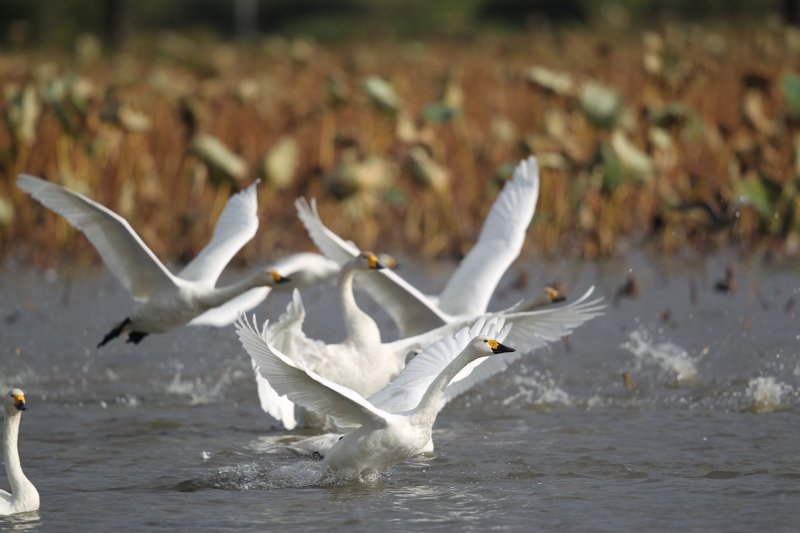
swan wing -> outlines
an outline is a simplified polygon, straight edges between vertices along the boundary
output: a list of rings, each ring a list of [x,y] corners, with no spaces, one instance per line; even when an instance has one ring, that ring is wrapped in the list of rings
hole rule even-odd
[[[529,352],[569,334],[576,328],[585,322],[602,314],[606,306],[601,303],[603,298],[589,299],[595,287],[590,287],[582,297],[575,301],[559,307],[548,307],[540,310],[512,313],[504,315],[507,323],[513,326],[507,338],[508,343],[524,353]]]
[[[492,294],[504,273],[519,254],[525,241],[526,231],[534,215],[539,193],[539,176],[536,158],[530,157],[517,166],[510,181],[506,183],[487,216],[477,242],[462,261],[439,296],[439,306],[441,310],[452,315],[474,315],[485,312]]]
[[[595,287],[591,287],[580,299],[559,307],[548,307],[540,310],[510,313],[489,313],[483,317],[503,317],[511,329],[504,341],[518,351],[504,356],[508,362],[521,355],[532,351],[564,336],[588,320],[601,315],[605,307],[601,302],[602,298],[588,300]],[[403,357],[413,349],[424,348],[444,337],[452,334],[458,329],[467,325],[469,319],[461,319],[425,333],[397,340],[386,344],[387,349],[397,357]],[[481,365],[490,365],[482,371],[488,371],[494,365],[499,365],[501,371],[503,367],[503,358],[491,357]]]
[[[297,420],[295,416],[295,404],[284,395],[280,395],[276,392],[265,378],[260,373],[254,359],[251,359],[253,366],[257,386],[257,390],[262,410],[278,421],[287,430],[291,430],[297,427]]]
[[[62,216],[72,225],[86,236],[95,248],[110,271],[132,295],[136,300],[146,300],[154,294],[174,291],[176,286],[175,278],[152,252],[124,218],[102,205],[78,193],[51,182],[26,174],[20,174],[17,181],[18,186],[46,207]]]
[[[233,257],[256,233],[258,226],[256,185],[260,182],[256,181],[246,189],[231,196],[217,221],[211,240],[191,262],[179,273],[179,277],[189,281],[203,282],[213,286],[226,266]]]
[[[187,324],[191,326],[203,326],[224,327],[234,322],[240,314],[251,310],[264,301],[270,292],[270,288],[266,287],[257,287],[247,291],[218,307],[211,309],[196,317]]]
[[[391,383],[369,398],[369,401],[379,408],[392,413],[398,413],[410,410],[417,406],[432,382],[451,361],[462,352],[476,335],[486,335],[502,342],[509,328],[504,325],[504,320],[498,317],[488,318],[481,317],[470,327],[464,327],[453,334],[443,337],[426,348],[412,359]],[[471,363],[455,376],[445,391],[445,401],[456,395],[449,395],[450,389],[471,374],[481,361],[495,358],[481,358]]]
[[[387,269],[369,273],[369,275],[358,275],[359,285],[384,308],[405,334],[415,334],[449,322],[450,318],[438,308],[434,302],[394,272]],[[328,257],[342,266],[362,251],[354,244],[341,238],[323,224],[317,210],[315,200],[310,204],[303,198],[298,198],[295,203],[299,216],[315,245]]]
[[[266,338],[267,321],[261,332],[257,330],[254,317],[251,324],[244,315],[238,319],[235,324],[238,335],[245,349],[252,358],[259,371],[268,381],[277,394],[284,395],[293,402],[312,411],[332,416],[338,425],[347,426],[376,425],[384,427],[389,414],[375,407],[355,391],[326,379],[309,369],[301,367],[290,358],[270,345]]]

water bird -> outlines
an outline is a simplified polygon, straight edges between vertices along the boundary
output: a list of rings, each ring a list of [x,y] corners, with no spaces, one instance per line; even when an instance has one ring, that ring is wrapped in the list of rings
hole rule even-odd
[[[40,500],[37,489],[24,474],[21,467],[18,446],[18,436],[21,417],[21,412],[27,410],[23,391],[17,388],[12,388],[8,394],[5,403],[5,415],[3,437],[3,454],[7,477],[11,487],[11,493],[0,489],[0,516],[29,512],[39,510]]]
[[[357,306],[353,293],[353,280],[356,272],[382,270],[377,256],[371,252],[363,252],[343,266],[338,279],[339,299],[346,332],[345,341],[335,344],[329,344],[307,337],[303,329],[305,310],[299,292],[294,291],[292,300],[283,315],[267,329],[266,334],[271,344],[296,361],[300,361],[319,375],[367,396],[380,390],[404,367],[409,353],[416,349],[424,348],[480,318],[489,319],[501,317],[513,326],[510,336],[511,342],[532,351],[562,337],[584,322],[598,315],[603,308],[598,299],[589,301],[593,288],[589,289],[583,297],[568,305],[524,312],[492,313],[459,319],[421,334],[402,338],[392,342],[383,342],[379,328],[373,319]],[[255,372],[262,409],[281,422],[289,430],[298,424],[293,404],[290,399],[278,393],[260,373]],[[480,372],[474,372],[470,378],[476,382],[502,371],[515,357],[480,361]],[[325,427],[331,424],[307,412],[303,423],[317,427]]]
[[[514,349],[486,336],[477,336],[437,374],[429,381],[421,398],[411,409],[386,410],[377,406],[355,391],[319,375],[301,362],[297,362],[271,345],[268,339],[267,320],[260,332],[253,317],[253,324],[243,317],[236,322],[236,329],[243,346],[257,364],[259,372],[266,377],[279,393],[311,410],[326,413],[333,417],[339,426],[353,428],[327,450],[323,462],[324,474],[347,477],[360,477],[384,470],[423,451],[430,441],[433,426],[451,380],[466,366],[477,359],[515,351]],[[430,351],[442,350],[444,345],[451,346],[452,339],[446,338],[426,349],[419,357]]]
[[[89,239],[111,272],[138,302],[137,308],[105,336],[97,346],[101,347],[123,333],[128,332],[128,342],[138,343],[150,333],[165,332],[185,324],[222,326],[233,322],[240,311],[248,310],[264,300],[270,290],[290,281],[289,270],[306,284],[331,277],[339,268],[315,253],[287,258],[278,267],[286,269],[262,268],[239,282],[220,287],[214,285],[229,260],[255,235],[258,226],[256,188],[258,181],[229,199],[218,220],[211,241],[179,274],[174,275],[164,266],[123,217],[81,194],[33,176],[21,174],[17,181],[18,186],[48,208],[62,216]]]
[[[725,278],[716,282],[714,286],[715,291],[730,294],[737,292],[737,285],[735,277],[735,266],[731,264],[726,267],[725,274]]]
[[[628,275],[624,284],[617,289],[614,301],[617,306],[621,299],[627,297],[632,298],[636,298],[640,295],[641,289],[638,280],[632,272],[628,274]]]
[[[477,317],[486,312],[489,301],[500,279],[511,264],[518,256],[524,243],[526,230],[534,215],[539,193],[539,174],[536,158],[532,156],[520,163],[514,171],[512,179],[506,184],[492,206],[482,228],[477,242],[462,261],[438,296],[425,295],[397,274],[388,270],[359,280],[362,287],[385,308],[404,334],[411,335],[428,331],[435,327]],[[356,245],[339,237],[322,223],[313,200],[310,205],[300,197],[295,203],[300,218],[313,241],[323,254],[342,266],[361,252]]]

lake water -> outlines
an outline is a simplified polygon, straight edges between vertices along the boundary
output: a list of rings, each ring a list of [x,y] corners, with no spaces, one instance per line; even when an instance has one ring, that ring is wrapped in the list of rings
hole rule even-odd
[[[133,306],[126,294],[104,270],[61,276],[11,265],[0,277],[0,388],[23,387],[30,407],[23,417],[20,442],[23,467],[42,495],[40,512],[0,519],[0,530],[99,531],[397,530],[423,529],[608,531],[637,530],[795,531],[800,524],[800,284],[797,265],[779,267],[743,262],[737,266],[738,291],[726,295],[713,290],[731,257],[656,265],[640,257],[598,265],[563,261],[542,266],[529,260],[516,269],[528,273],[528,288],[515,288],[516,272],[503,279],[493,309],[508,304],[557,277],[567,283],[574,298],[593,283],[609,305],[605,315],[579,328],[569,340],[532,354],[444,408],[435,427],[436,454],[405,463],[371,481],[311,486],[320,461],[293,455],[280,446],[297,436],[273,429],[259,407],[250,364],[231,329],[190,328],[146,338],[138,347],[116,340],[99,351],[94,346]],[[330,318],[335,300],[329,286],[305,292],[310,334],[333,341],[341,337],[338,323]],[[615,293],[633,266],[642,294],[615,302]],[[258,318],[277,317],[289,298],[276,294],[257,310]],[[425,272],[423,288],[436,289],[448,273],[447,265]],[[389,338],[397,335],[384,315],[378,317]],[[628,372],[632,391],[623,383],[622,372]]]

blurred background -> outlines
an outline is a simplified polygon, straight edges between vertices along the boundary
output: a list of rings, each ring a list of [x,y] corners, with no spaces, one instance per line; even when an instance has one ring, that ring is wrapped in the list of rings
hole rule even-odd
[[[51,266],[61,261],[97,262],[93,248],[61,219],[32,202],[13,184],[18,172],[29,172],[79,190],[125,216],[159,256],[176,263],[192,257],[205,243],[228,196],[257,178],[264,180],[259,193],[262,226],[256,239],[239,255],[239,262],[261,261],[311,246],[294,214],[293,199],[301,195],[318,198],[323,221],[364,248],[408,249],[427,257],[458,258],[469,249],[498,190],[521,158],[537,154],[542,172],[542,192],[525,254],[593,258],[621,256],[636,248],[659,254],[695,255],[726,248],[770,258],[796,256],[800,245],[800,30],[799,0],[503,0],[427,1],[417,0],[178,0],[171,2],[5,0],[0,6],[0,260]]]

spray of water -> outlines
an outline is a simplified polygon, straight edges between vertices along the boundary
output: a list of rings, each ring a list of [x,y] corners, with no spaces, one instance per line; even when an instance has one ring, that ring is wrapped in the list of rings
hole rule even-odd
[[[766,376],[764,377],[757,377],[750,380],[746,393],[746,397],[749,403],[748,410],[757,413],[764,413],[776,411],[782,407],[782,400],[793,392],[792,387],[786,383],[778,382],[773,376]]]
[[[636,359],[636,370],[639,371],[645,365],[654,365],[673,376],[677,385],[683,385],[696,382],[698,378],[697,368],[695,362],[685,349],[671,342],[656,343],[651,340],[646,332],[640,329],[631,332],[627,341],[620,346],[631,353]]]

